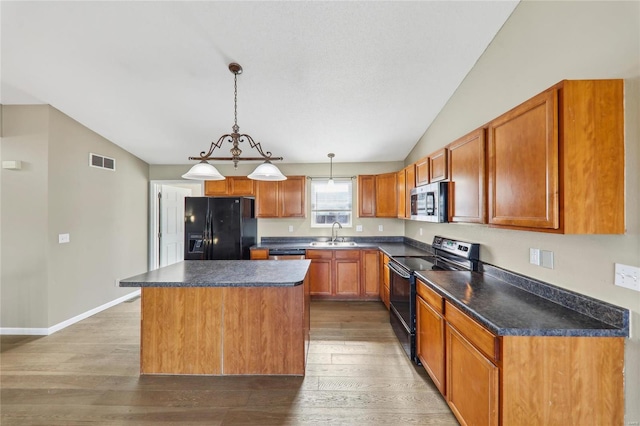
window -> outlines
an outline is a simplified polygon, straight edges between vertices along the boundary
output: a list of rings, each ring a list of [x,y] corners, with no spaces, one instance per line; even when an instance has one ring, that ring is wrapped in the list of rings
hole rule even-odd
[[[333,223],[337,221],[342,225],[348,227],[352,227],[352,181],[334,179],[334,183],[330,184],[329,179],[311,180],[311,227],[331,227]]]

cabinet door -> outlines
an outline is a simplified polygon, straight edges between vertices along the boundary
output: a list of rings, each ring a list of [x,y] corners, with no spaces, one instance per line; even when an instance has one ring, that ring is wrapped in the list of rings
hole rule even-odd
[[[310,295],[331,296],[331,267],[332,261],[324,259],[312,259],[309,269],[308,276],[310,284]]]
[[[498,424],[498,398],[499,372],[497,367],[451,326],[447,325],[446,329],[447,347],[446,357],[447,361],[446,379],[447,401],[454,414],[462,425],[486,425],[490,426]]]
[[[358,217],[375,217],[376,208],[375,207],[375,176],[371,175],[359,175],[357,180],[358,208]]]
[[[417,320],[416,338],[417,354],[423,365],[442,395],[446,395],[445,388],[445,321],[443,317],[426,303],[422,297],[416,297],[416,310]]]
[[[415,165],[412,164],[404,169],[405,173],[405,218],[409,219],[411,215],[411,202],[410,193],[412,189],[416,187],[416,182]]]
[[[358,296],[360,293],[360,250],[334,250],[334,281],[335,289],[334,293],[338,296]]]
[[[379,297],[380,290],[379,275],[379,260],[378,262],[379,255],[378,250],[361,250],[362,280],[360,294],[365,298],[371,298],[375,299]]]
[[[278,209],[278,182],[264,181],[256,181],[256,217],[261,218],[274,218],[278,217],[279,210]]]
[[[306,176],[289,176],[286,180],[278,182],[279,200],[279,217],[306,217],[306,212],[305,196],[306,194]]]
[[[489,156],[488,220],[490,224],[533,228],[554,229],[559,228],[558,159],[558,101],[557,90],[549,90],[529,100],[488,124]]]
[[[227,178],[228,182],[228,191],[229,195],[236,196],[255,196],[255,181],[246,177],[231,177]]]
[[[375,180],[376,184],[375,191],[375,203],[376,217],[397,218],[397,186],[396,184],[397,174],[394,172],[384,174],[376,175]]]
[[[449,145],[449,176],[451,183],[449,192],[449,222],[486,223],[485,186],[485,129],[478,129],[459,139]]]
[[[430,158],[426,157],[419,160],[415,163],[415,185],[418,186],[424,185],[429,183],[429,159]]]
[[[446,180],[448,177],[448,153],[446,148],[443,148],[429,155],[429,182],[436,182]]]
[[[360,278],[360,264],[358,260],[340,259],[335,259],[335,294],[338,296],[359,296]]]
[[[388,256],[384,255],[385,259],[383,267],[383,272],[382,299],[388,310],[390,307],[390,270],[388,266]]]
[[[205,181],[204,196],[223,196],[227,195],[228,179],[213,181]]]
[[[397,172],[397,191],[396,189],[397,197],[397,218],[405,218],[406,210],[406,175],[404,169]]]

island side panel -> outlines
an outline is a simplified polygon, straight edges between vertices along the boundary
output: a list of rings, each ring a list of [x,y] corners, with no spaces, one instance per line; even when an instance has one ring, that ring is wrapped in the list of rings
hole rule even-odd
[[[141,352],[141,374],[206,374],[217,375],[222,374],[221,342],[222,338],[222,288],[147,287],[142,289]]]
[[[224,289],[224,297],[223,374],[228,375],[250,374],[259,375],[305,375],[305,353],[307,344],[305,318],[305,298],[309,296],[305,289],[305,284],[292,287],[228,287]]]

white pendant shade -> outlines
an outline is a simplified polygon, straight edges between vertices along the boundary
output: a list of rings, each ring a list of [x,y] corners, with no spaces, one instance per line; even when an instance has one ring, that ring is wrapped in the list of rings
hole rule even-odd
[[[281,181],[287,179],[276,166],[271,163],[267,161],[255,168],[254,172],[249,175],[248,174],[248,178],[255,180],[270,181]]]
[[[195,180],[224,180],[225,178],[214,166],[205,161],[202,161],[191,168],[186,174],[182,175],[182,178],[186,179]]]

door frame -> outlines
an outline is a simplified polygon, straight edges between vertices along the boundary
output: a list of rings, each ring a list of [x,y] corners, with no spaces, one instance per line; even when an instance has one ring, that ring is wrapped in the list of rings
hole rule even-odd
[[[148,232],[148,270],[150,271],[158,268],[159,262],[159,247],[160,247],[158,234],[159,224],[159,209],[158,194],[162,185],[177,186],[183,187],[190,186],[194,189],[200,188],[200,193],[194,196],[204,196],[204,181],[166,180],[151,180],[149,183],[149,214],[148,221],[149,225]]]

